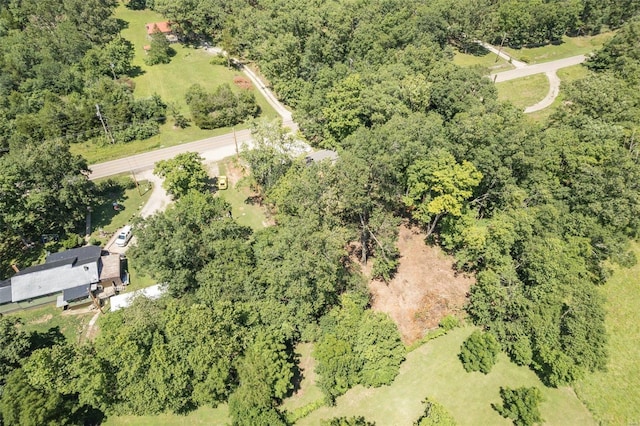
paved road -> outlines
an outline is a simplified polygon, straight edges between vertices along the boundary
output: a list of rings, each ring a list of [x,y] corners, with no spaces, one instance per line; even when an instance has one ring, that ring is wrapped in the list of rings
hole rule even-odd
[[[88,166],[92,172],[90,176],[92,180],[123,173],[137,172],[152,169],[157,161],[173,158],[179,153],[188,152],[198,152],[204,157],[205,161],[217,161],[235,154],[236,147],[241,148],[244,143],[251,145],[251,137],[249,129],[236,132],[171,147],[134,155],[120,159]],[[242,65],[242,70],[266,99],[271,104],[282,119],[283,125],[295,133],[299,130],[297,124],[293,121],[291,112],[284,107],[254,72]],[[312,150],[308,145],[300,141],[303,149],[307,151]],[[220,49],[208,48],[207,52],[217,54]]]
[[[559,69],[579,64],[586,60],[586,56],[582,55],[576,56],[538,64],[530,65],[512,70],[491,74],[490,77],[496,83],[515,79],[542,73],[554,72]]]
[[[178,154],[184,152],[198,152],[208,161],[218,160],[233,155],[235,152],[236,140],[239,147],[244,143],[250,143],[251,137],[249,130],[241,130],[234,133],[209,138],[189,143],[156,150],[98,164],[94,164],[89,167],[92,171],[90,179],[96,179],[122,173],[137,172],[154,168],[155,162],[165,159],[173,158]]]

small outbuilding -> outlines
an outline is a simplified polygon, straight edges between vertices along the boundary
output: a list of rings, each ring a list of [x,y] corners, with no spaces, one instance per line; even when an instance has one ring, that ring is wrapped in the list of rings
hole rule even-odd
[[[332,150],[328,150],[324,149],[326,150],[321,150],[311,153],[305,157],[306,163],[309,164],[313,162],[320,162],[325,160],[329,160],[333,163],[335,163],[339,157],[337,152]]]

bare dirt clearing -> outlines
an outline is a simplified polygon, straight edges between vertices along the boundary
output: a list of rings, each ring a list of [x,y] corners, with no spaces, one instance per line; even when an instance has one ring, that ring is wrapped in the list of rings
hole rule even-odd
[[[398,245],[401,254],[399,267],[394,279],[387,284],[379,280],[372,280],[369,285],[372,298],[372,309],[389,314],[400,330],[404,343],[408,345],[423,337],[427,330],[437,327],[439,322],[444,316],[460,312],[466,301],[466,295],[474,281],[472,277],[456,273],[453,268],[453,259],[436,246],[425,245],[425,234],[418,229],[402,225],[399,232]]]
[[[234,84],[243,89],[252,89],[253,87],[252,83],[247,79],[243,77],[239,76],[235,76],[233,80]]]

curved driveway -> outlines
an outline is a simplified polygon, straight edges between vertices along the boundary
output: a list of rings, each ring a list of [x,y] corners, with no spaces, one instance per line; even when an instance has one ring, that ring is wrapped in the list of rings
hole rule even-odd
[[[516,69],[492,74],[489,77],[496,83],[502,82],[538,74],[545,73],[550,83],[549,91],[543,100],[531,106],[525,108],[524,113],[531,113],[541,110],[550,106],[558,96],[561,82],[556,73],[557,69],[565,68],[582,63],[588,58],[584,55],[576,56],[538,64],[523,66],[521,62]],[[503,52],[499,52],[508,60],[515,61]],[[488,48],[487,45],[482,45]]]

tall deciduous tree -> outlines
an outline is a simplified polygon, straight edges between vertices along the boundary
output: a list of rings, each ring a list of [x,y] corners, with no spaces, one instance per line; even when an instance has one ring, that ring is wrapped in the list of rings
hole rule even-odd
[[[149,65],[166,64],[170,62],[172,57],[175,53],[166,37],[159,29],[155,28],[151,35],[151,39],[150,48],[145,59],[145,63]]]
[[[416,161],[408,170],[407,194],[403,198],[404,203],[412,212],[412,216],[427,227],[427,236],[432,233],[441,217],[446,214],[458,217],[462,215],[465,201],[472,195],[474,189],[482,179],[482,174],[468,161],[464,161],[460,164],[456,162],[454,157],[446,151],[438,151],[429,155],[424,159]]]
[[[164,178],[163,186],[174,199],[178,199],[186,194],[190,191],[206,192],[208,188],[208,181],[209,177],[202,163],[203,159],[199,154],[192,152],[188,152],[179,154],[172,159],[159,161],[154,168],[154,174]]]
[[[293,161],[293,157],[299,150],[299,146],[291,135],[283,128],[280,120],[268,122],[263,120],[254,122],[252,128],[252,136],[254,141],[252,149],[243,149],[243,158],[248,162],[251,169],[252,177],[255,181],[255,183],[263,193],[269,191],[291,166]]]
[[[91,205],[94,198],[94,185],[88,178],[89,171],[85,160],[79,156],[70,153],[68,144],[58,141],[51,141],[28,147],[11,149],[10,153],[0,158],[0,166],[4,172],[0,176],[0,226],[21,237],[26,241],[38,241],[42,233],[62,233],[66,231],[75,231],[76,227],[84,221],[88,209]]]

